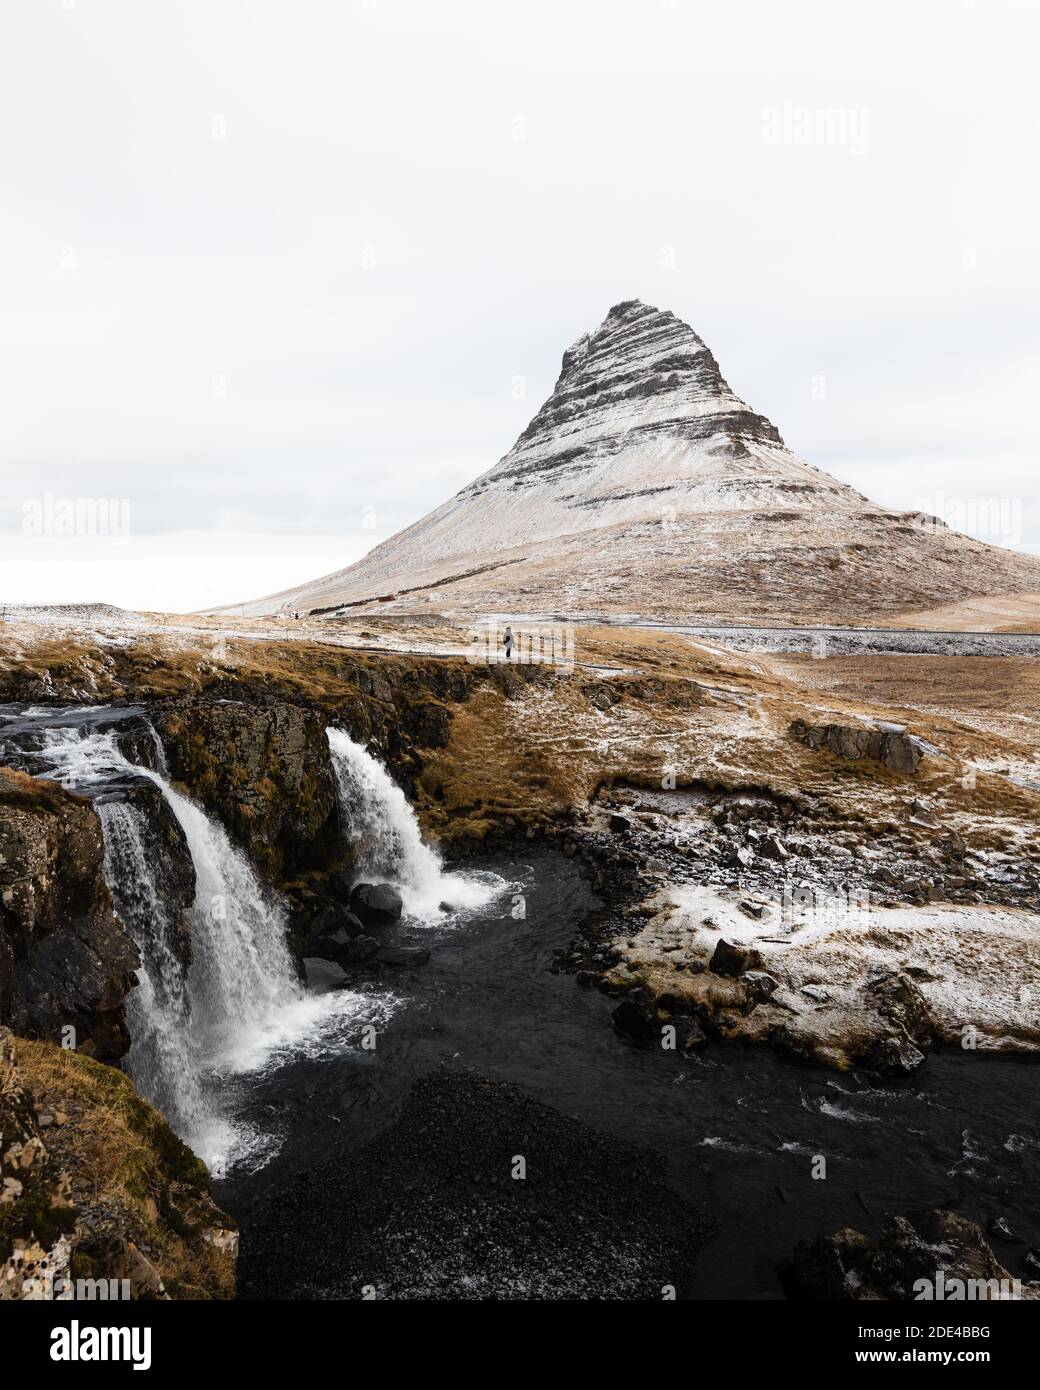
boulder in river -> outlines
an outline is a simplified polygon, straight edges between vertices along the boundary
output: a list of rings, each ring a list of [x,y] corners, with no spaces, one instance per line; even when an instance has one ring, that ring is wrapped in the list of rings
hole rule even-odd
[[[400,920],[402,913],[402,897],[398,890],[388,883],[360,883],[355,886],[351,893],[350,909],[367,928],[388,926]]]
[[[364,925],[348,905],[349,888],[341,896],[332,890],[332,876],[315,875],[306,880],[289,886],[285,895],[289,910],[289,941],[298,958],[315,957],[337,960],[349,953],[351,942],[366,931]]]
[[[925,1055],[915,1044],[905,1037],[893,1035],[878,1040],[868,1052],[864,1059],[868,1066],[885,1076],[892,1077],[903,1077],[909,1075],[925,1062]]]
[[[349,938],[354,938],[364,933],[364,924],[352,911],[343,911],[337,931],[342,931]]]
[[[315,993],[324,993],[342,986],[347,978],[345,970],[337,962],[317,957],[306,957],[302,962],[305,973],[307,987]]]
[[[1011,1229],[1004,1217],[997,1217],[991,1219],[988,1225],[988,1235],[1009,1243],[1021,1243],[1021,1238]]]
[[[623,998],[611,1013],[611,1021],[617,1031],[629,1037],[644,1041],[660,1035],[660,1027],[652,1010],[648,996],[644,990],[634,990]]]
[[[898,1032],[912,1042],[928,1045],[932,1042],[938,1031],[937,1023],[921,990],[906,969],[888,973],[872,980],[866,990],[875,1001],[879,1014],[896,1026]]]
[[[399,967],[420,966],[428,962],[430,958],[430,949],[423,946],[387,946],[381,948],[376,955],[375,959],[380,963]]]

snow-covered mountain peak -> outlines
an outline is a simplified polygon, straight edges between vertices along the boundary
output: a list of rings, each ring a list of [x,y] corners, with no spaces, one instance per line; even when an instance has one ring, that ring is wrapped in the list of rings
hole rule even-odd
[[[504,458],[453,497],[343,571],[245,607],[254,612],[393,604],[413,609],[429,603],[447,611],[608,611],[753,617],[769,614],[861,612],[870,616],[987,594],[1040,587],[1040,563],[936,528],[921,528],[912,518],[876,504],[788,450],[775,426],[732,392],[704,339],[675,315],[632,298],[615,304],[596,328],[584,333],[566,350],[554,389]]]
[[[598,328],[582,336],[564,355],[561,373],[551,395],[498,466],[473,486],[477,487],[500,472],[517,476],[517,465],[532,461],[542,473],[555,455],[563,466],[581,459],[588,463],[665,437],[694,446],[718,436],[733,442],[743,440],[783,445],[778,431],[767,419],[754,413],[731,391],[709,349],[693,329],[670,313],[631,299],[614,305]]]

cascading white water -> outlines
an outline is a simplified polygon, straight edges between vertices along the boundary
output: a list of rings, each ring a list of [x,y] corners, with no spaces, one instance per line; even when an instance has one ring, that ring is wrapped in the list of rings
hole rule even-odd
[[[192,957],[188,981],[193,1015],[201,1035],[199,1040],[214,1067],[233,1063],[243,1041],[262,1029],[277,1012],[298,1000],[302,994],[285,941],[285,923],[281,907],[264,891],[243,853],[232,845],[222,826],[188,799],[175,791],[157,774],[152,774],[184,832],[196,873],[196,897],[191,911]]]
[[[165,779],[169,779],[169,767],[164,747],[153,724],[148,720],[147,725],[148,734],[155,753],[156,771]]]
[[[196,874],[196,895],[190,913],[192,953],[187,978],[172,946],[173,923],[147,852],[142,810],[120,801],[104,801],[98,807],[105,836],[105,870],[116,905],[142,956],[138,987],[128,998],[128,1016],[132,1041],[127,1066],[138,1090],[163,1110],[175,1131],[213,1167],[254,1157],[263,1140],[228,1118],[222,1082],[227,1076],[253,1071],[292,1051],[339,1048],[360,1023],[384,1020],[398,1003],[391,994],[363,995],[347,989],[310,996],[298,981],[286,943],[283,908],[261,885],[244,854],[233,845],[220,824],[171,786],[164,775],[128,762],[111,733],[81,735],[75,729],[45,729],[45,758],[52,774],[70,787],[88,791],[126,774],[146,778],[158,787],[184,833]]]
[[[438,853],[423,841],[415,813],[402,792],[379,761],[341,730],[330,727],[327,731],[337,789],[339,810],[346,837],[357,855],[358,876],[391,882],[400,890],[406,914],[428,920],[441,916],[445,907],[456,911],[482,907],[506,887],[503,880],[494,874],[477,871],[446,873]]]
[[[120,915],[142,955],[137,987],[127,998],[127,1019],[132,1042],[127,1066],[138,1090],[160,1108],[178,1133],[200,1133],[208,1119],[190,1027],[191,1010],[183,964],[173,946],[176,925],[169,905],[157,888],[148,852],[142,811],[126,803],[106,802],[97,807],[104,834],[104,870]]]

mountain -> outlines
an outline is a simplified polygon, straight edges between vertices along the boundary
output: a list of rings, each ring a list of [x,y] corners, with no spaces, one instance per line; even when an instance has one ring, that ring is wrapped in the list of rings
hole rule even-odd
[[[501,461],[437,509],[378,546],[354,565],[311,583],[227,611],[264,614],[288,609],[473,613],[624,613],[730,620],[860,621],[952,603],[975,596],[1040,590],[1040,560],[971,540],[934,519],[884,508],[789,451],[774,425],[733,394],[703,339],[674,315],[634,300],[614,305],[601,325],[566,350],[554,391]]]

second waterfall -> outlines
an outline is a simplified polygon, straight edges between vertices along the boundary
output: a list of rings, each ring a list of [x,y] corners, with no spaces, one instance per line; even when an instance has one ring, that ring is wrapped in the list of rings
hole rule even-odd
[[[505,889],[504,881],[496,875],[479,871],[446,872],[438,853],[424,842],[415,812],[384,766],[343,731],[330,727],[327,732],[337,786],[340,813],[345,835],[356,855],[358,876],[388,881],[400,890],[406,915],[424,921],[436,920],[449,912],[459,913],[481,907]]]

